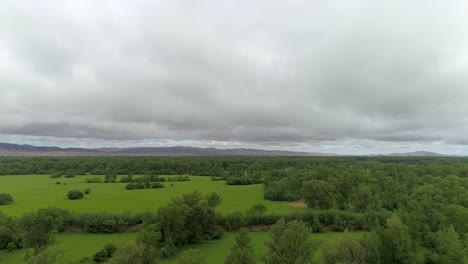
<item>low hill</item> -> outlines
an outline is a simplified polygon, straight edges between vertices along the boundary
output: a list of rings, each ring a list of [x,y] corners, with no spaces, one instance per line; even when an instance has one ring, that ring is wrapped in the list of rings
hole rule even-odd
[[[54,146],[40,146],[24,145],[4,143],[0,143],[0,155],[3,156],[338,156],[334,154],[319,153],[303,152],[284,151],[274,150],[248,149],[241,148],[233,149],[202,148],[181,146],[169,147],[146,147],[124,148],[96,148],[92,149],[84,148],[62,148]]]

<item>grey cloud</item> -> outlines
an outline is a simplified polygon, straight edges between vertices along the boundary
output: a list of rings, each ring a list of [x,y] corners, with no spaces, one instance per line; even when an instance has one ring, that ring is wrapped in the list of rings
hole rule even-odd
[[[3,1],[0,6],[0,134],[95,140],[191,140],[192,144],[209,141],[282,146],[320,145],[330,141],[339,146],[345,138],[361,143],[366,139],[388,147],[386,143],[399,144],[418,142],[429,144],[441,142],[465,145],[464,135],[468,127],[467,83],[468,57],[467,4],[461,0],[442,4],[437,1],[346,1],[262,1],[256,2],[238,1],[231,3],[215,1],[138,1],[40,1]]]

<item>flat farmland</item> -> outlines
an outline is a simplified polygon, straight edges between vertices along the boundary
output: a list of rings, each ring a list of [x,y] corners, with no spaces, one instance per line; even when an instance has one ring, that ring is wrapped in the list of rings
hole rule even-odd
[[[264,188],[262,184],[236,186],[226,185],[224,181],[211,181],[211,177],[201,176],[189,176],[190,181],[182,182],[164,182],[165,188],[157,189],[125,190],[126,183],[86,183],[86,178],[105,177],[101,176],[89,175],[78,176],[71,178],[51,178],[47,175],[9,175],[0,177],[0,193],[10,193],[14,199],[14,204],[1,206],[0,211],[11,216],[19,216],[26,212],[51,206],[68,209],[76,213],[98,212],[121,213],[127,212],[134,213],[143,212],[147,210],[154,210],[169,203],[172,199],[186,193],[198,191],[204,194],[214,192],[220,195],[223,200],[217,211],[224,214],[236,211],[244,211],[254,204],[262,203],[267,207],[268,211],[280,214],[306,209],[293,207],[284,202],[267,201],[263,197]],[[83,190],[90,187],[91,193],[80,200],[68,200],[67,192],[74,189]],[[168,178],[175,176],[162,176]]]

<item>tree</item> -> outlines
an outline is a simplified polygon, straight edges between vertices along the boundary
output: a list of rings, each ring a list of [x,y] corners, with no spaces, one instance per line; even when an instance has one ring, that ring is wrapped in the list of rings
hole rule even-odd
[[[109,263],[114,264],[132,264],[137,263],[141,264],[145,263],[145,249],[144,245],[133,242],[129,242],[124,244],[117,249],[110,260]]]
[[[205,262],[203,255],[202,256],[199,250],[188,249],[180,254],[180,255],[177,259],[177,264],[204,264]]]
[[[158,229],[157,225],[152,224],[147,226],[142,230],[141,230],[137,238],[137,243],[143,246],[143,258],[141,262],[143,264],[149,264],[154,263],[155,259],[160,257],[160,246],[161,233]]]
[[[267,264],[308,264],[312,263],[311,253],[312,255],[312,245],[310,241],[310,230],[302,221],[292,221],[288,223],[283,219],[280,219],[276,224],[272,226],[270,232],[271,240],[266,242],[268,248],[268,252],[264,261]]]
[[[409,234],[407,226],[403,224],[398,216],[392,215],[386,222],[386,228],[378,230],[377,234],[378,234],[382,243],[381,251],[383,263],[420,263],[419,256],[416,251],[416,247],[414,242]]]
[[[5,205],[13,203],[13,196],[12,198],[11,194],[7,193],[0,193],[0,205]]]
[[[220,196],[216,193],[212,193],[206,196],[206,198],[205,198],[209,207],[214,208],[221,204],[222,200],[221,196]]]
[[[65,217],[68,212],[61,209],[49,208],[46,209],[41,209],[37,211],[29,213],[25,213],[20,220],[20,227],[22,231],[22,235],[24,246],[33,248],[37,255],[51,240],[51,233],[56,232],[61,225]]]
[[[188,244],[194,244],[207,239],[213,239],[220,236],[219,228],[215,224],[216,217],[214,208],[210,207],[208,201],[198,192],[194,192],[189,194],[185,194],[178,198],[173,199],[171,203],[164,207],[160,207],[154,217],[146,222],[147,225],[154,224],[155,232],[159,232],[160,239],[155,247],[160,247],[163,256],[172,256],[176,248]]]
[[[430,256],[432,263],[442,263],[461,264],[465,263],[464,260],[465,254],[463,245],[458,235],[455,231],[453,227],[446,229],[440,230],[434,234],[432,240],[433,248],[431,249]]]
[[[310,208],[323,209],[329,209],[333,206],[334,198],[334,194],[332,191],[332,186],[328,183],[322,180],[311,180],[304,183],[302,189],[302,194],[306,203]]]
[[[83,192],[82,192],[79,190],[70,190],[67,195],[68,199],[73,200],[82,199],[84,196]]]
[[[231,249],[231,253],[227,257],[224,264],[255,264],[256,262],[253,246],[252,246],[248,232],[247,228],[241,228],[238,233],[236,237],[236,241]]]
[[[109,243],[105,245],[103,249],[94,254],[93,259],[93,261],[97,263],[101,263],[106,261],[112,257],[117,249],[117,248],[114,244],[110,243]]]
[[[352,264],[362,264],[366,263],[366,252],[364,247],[357,241],[348,237],[335,242],[330,242],[326,244],[323,250],[324,259],[324,263],[327,264],[343,263]]]
[[[116,181],[117,175],[117,174],[112,166],[110,164],[106,167],[105,172],[105,178],[104,182],[107,183],[114,183]]]

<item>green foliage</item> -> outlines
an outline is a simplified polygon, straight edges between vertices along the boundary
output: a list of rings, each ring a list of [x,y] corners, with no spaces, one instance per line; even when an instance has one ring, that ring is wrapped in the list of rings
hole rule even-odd
[[[63,176],[64,175],[60,172],[57,172],[52,174],[51,173],[50,178],[59,178]]]
[[[284,219],[280,219],[276,224],[272,226],[270,232],[271,240],[266,242],[267,247],[269,249],[264,261],[267,264],[307,264],[312,263],[312,255],[313,249],[310,240],[310,230],[302,221],[294,221],[287,223]]]
[[[327,243],[324,247],[323,251],[324,259],[324,263],[327,264],[343,263],[352,264],[357,264],[366,263],[366,251],[364,246],[360,242],[350,238],[343,238],[342,240]]]
[[[26,257],[27,259],[27,264],[63,264],[67,263],[64,258],[63,251],[56,249],[51,248],[45,250],[34,256],[30,257]]]
[[[204,264],[205,262],[203,255],[202,256],[199,250],[189,249],[180,254],[180,255],[177,259],[177,264]]]
[[[14,220],[12,218],[5,215],[1,212],[0,213],[0,250],[4,249],[8,249],[10,252],[20,247],[21,243],[19,235],[19,231]]]
[[[234,231],[238,230],[241,228],[246,226],[247,224],[246,219],[243,213],[239,211],[236,211],[232,213],[226,215],[224,219],[224,225],[227,230]]]
[[[225,264],[255,264],[256,262],[254,250],[248,232],[247,228],[242,228],[237,235],[235,243],[231,249],[230,253],[225,260]]]
[[[113,264],[132,264],[136,263],[143,264],[149,264],[155,262],[146,262],[148,261],[145,257],[145,248],[142,244],[138,244],[134,242],[129,242],[120,246],[114,253],[112,258],[107,262]]]
[[[68,173],[67,171],[64,175],[65,178],[71,178],[75,177],[75,173],[70,171]]]
[[[382,256],[380,251],[382,248],[382,241],[381,241],[379,236],[374,232],[371,233],[366,235],[362,241],[361,240],[361,244],[365,249],[365,263],[369,263],[378,264],[383,263]]]
[[[53,208],[49,208],[45,209],[41,209],[37,211],[29,213],[24,214],[20,221],[20,228],[22,232],[22,237],[24,245],[28,247],[32,247],[35,251],[37,255],[47,244],[51,242],[52,236],[50,235],[54,232],[57,232],[63,221],[67,216],[68,212],[64,210]]]
[[[318,214],[314,214],[313,219],[313,221],[311,225],[311,231],[317,233],[323,232],[323,228],[318,216]]]
[[[146,223],[156,229],[153,231],[160,233],[160,240],[157,244],[152,246],[161,247],[161,252],[163,256],[170,256],[174,253],[176,248],[188,244],[194,244],[206,240],[212,239],[219,236],[218,230],[215,224],[215,213],[213,208],[208,205],[207,198],[203,198],[201,194],[197,192],[192,192],[194,193],[182,195],[182,197],[174,199],[169,205],[159,208],[156,215]]]
[[[101,263],[105,262],[109,259],[112,258],[117,248],[114,244],[110,243],[109,243],[105,245],[104,248],[94,254],[93,259],[93,261],[97,263]]]
[[[387,220],[385,228],[381,228],[377,233],[382,243],[380,250],[382,257],[382,263],[421,263],[420,255],[418,255],[417,248],[408,231],[408,227],[402,223],[398,216],[394,215]]]
[[[263,180],[254,178],[247,176],[230,176],[226,178],[226,184],[229,185],[245,185],[258,184],[263,183]]]
[[[84,196],[83,192],[79,190],[71,190],[69,191],[68,191],[67,195],[68,199],[73,200],[82,199]]]
[[[146,225],[144,229],[140,231],[137,239],[137,243],[143,247],[142,259],[141,264],[149,264],[154,263],[154,260],[160,257],[161,252],[160,251],[161,243],[160,245],[161,237],[161,233],[157,225],[153,224],[149,225]]]
[[[215,208],[221,204],[222,203],[222,199],[221,196],[216,193],[212,192],[214,193],[208,194],[205,198],[205,199],[209,207],[214,208]]]
[[[84,194],[89,195],[91,193],[91,189],[89,188],[85,188],[84,190]]]
[[[461,264],[465,263],[464,260],[467,256],[465,253],[464,246],[459,236],[451,226],[450,228],[446,229],[440,230],[432,235],[431,239],[431,249],[428,253],[428,259],[427,257],[429,263],[446,263]]]
[[[303,197],[305,201],[310,208],[321,209],[329,209],[333,206],[334,198],[334,194],[332,191],[332,186],[325,181],[319,180],[311,180],[303,183],[302,191]]]
[[[10,204],[14,202],[13,197],[12,198],[11,194],[7,193],[0,193],[0,205],[5,205]]]
[[[107,183],[113,183],[115,182],[117,177],[117,173],[113,167],[110,164],[106,166],[105,173],[105,177],[104,182]]]

